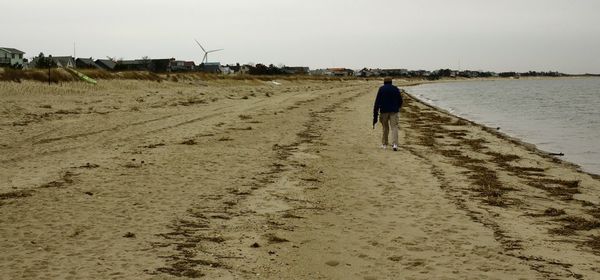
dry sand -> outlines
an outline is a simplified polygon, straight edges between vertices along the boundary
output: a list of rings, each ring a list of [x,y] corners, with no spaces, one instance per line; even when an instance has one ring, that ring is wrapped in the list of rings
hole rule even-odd
[[[201,277],[205,279],[600,279],[600,181],[518,142],[407,98],[401,117],[400,151],[378,150],[380,127],[374,130],[370,126],[373,97],[379,81],[281,81],[280,85],[268,82],[223,80],[166,82],[102,81],[95,87],[77,83],[48,86],[36,82],[0,84],[0,279],[168,279]]]

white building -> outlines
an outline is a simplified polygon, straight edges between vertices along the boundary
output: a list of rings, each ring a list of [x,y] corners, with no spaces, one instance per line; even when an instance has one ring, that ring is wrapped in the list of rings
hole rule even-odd
[[[24,57],[25,52],[12,48],[0,47],[0,66],[19,67],[23,67],[24,65]]]

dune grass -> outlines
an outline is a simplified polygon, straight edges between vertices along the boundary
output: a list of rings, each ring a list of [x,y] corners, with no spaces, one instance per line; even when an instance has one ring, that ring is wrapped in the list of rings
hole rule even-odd
[[[308,80],[327,81],[354,80],[361,78],[353,77],[340,77],[301,75],[226,75],[198,72],[172,73],[156,73],[145,71],[131,71],[113,72],[97,69],[76,69],[80,72],[96,80],[113,80],[117,79],[130,80],[160,81],[182,82],[216,80],[244,80],[267,81],[279,80],[294,81]],[[79,79],[65,70],[60,68],[46,69],[34,69],[18,70],[6,68],[0,70],[0,81],[18,82],[32,80],[30,81],[47,82],[54,83],[79,81]]]

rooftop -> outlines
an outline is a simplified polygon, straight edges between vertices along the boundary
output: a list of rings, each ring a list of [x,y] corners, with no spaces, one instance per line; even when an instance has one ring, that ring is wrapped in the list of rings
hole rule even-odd
[[[1,49],[9,53],[20,54],[24,54],[26,53],[17,49],[12,48],[0,47],[0,49]]]

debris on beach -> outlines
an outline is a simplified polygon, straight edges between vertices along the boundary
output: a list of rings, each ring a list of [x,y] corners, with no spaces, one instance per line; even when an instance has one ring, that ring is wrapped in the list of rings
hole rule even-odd
[[[196,145],[197,143],[194,139],[191,139],[181,142],[181,144],[186,145]]]

